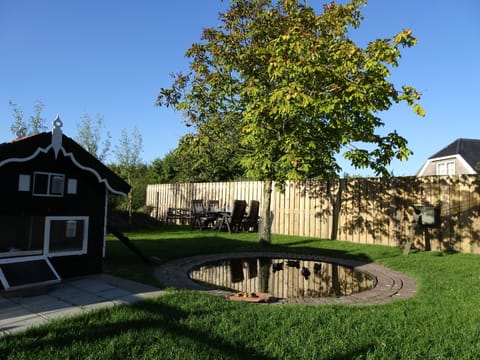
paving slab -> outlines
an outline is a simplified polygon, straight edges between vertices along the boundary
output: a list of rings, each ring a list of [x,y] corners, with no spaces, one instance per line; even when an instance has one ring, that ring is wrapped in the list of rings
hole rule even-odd
[[[53,319],[81,314],[93,310],[123,304],[128,304],[164,294],[164,291],[158,288],[106,274],[97,274],[88,276],[63,280],[61,283],[40,288],[14,292],[0,291],[0,336],[21,331],[33,326],[37,326]]]

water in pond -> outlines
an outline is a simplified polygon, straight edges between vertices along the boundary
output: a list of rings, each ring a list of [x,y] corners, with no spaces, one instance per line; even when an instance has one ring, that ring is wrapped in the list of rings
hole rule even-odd
[[[237,292],[262,292],[267,293],[277,298],[324,297],[349,295],[373,288],[376,280],[368,274],[337,264],[310,260],[290,258],[239,258],[237,259],[227,259],[205,263],[196,267],[189,272],[189,277],[194,281],[210,287]]]

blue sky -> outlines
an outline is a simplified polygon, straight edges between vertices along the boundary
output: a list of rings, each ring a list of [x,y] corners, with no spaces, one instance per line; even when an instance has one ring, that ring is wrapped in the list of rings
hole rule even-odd
[[[58,112],[64,124],[64,133],[72,137],[77,135],[77,124],[85,113],[94,118],[98,112],[102,115],[114,143],[118,141],[122,128],[131,131],[135,125],[143,137],[143,161],[148,163],[175,148],[179,138],[187,132],[179,113],[154,106],[159,89],[170,85],[170,73],[185,70],[189,64],[183,54],[192,43],[199,40],[202,28],[218,25],[217,14],[228,7],[228,0],[181,0],[171,1],[149,0],[89,0],[75,1],[53,0],[0,0],[0,143],[14,138],[9,128],[13,121],[9,99],[19,105],[26,117],[32,116],[35,100],[41,100],[45,106],[43,113],[49,127]],[[480,138],[479,112],[480,94],[478,87],[480,80],[480,0],[370,0],[363,11],[365,19],[352,36],[361,46],[377,38],[390,37],[405,28],[410,28],[419,40],[418,46],[404,50],[399,69],[394,69],[391,79],[396,85],[411,84],[424,94],[421,103],[428,115],[419,119],[406,105],[396,106],[380,116],[386,122],[385,131],[396,130],[407,139],[414,154],[407,162],[393,162],[391,168],[395,175],[414,175],[428,157],[457,138]],[[368,175],[372,172],[352,169],[342,161],[346,173]],[[320,11],[323,0],[311,0],[307,3]]]

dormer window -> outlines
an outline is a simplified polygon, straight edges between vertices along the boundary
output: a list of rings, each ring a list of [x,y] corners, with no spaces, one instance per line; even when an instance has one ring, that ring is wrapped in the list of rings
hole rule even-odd
[[[63,196],[64,192],[65,176],[62,174],[35,172],[34,174],[33,191],[33,195],[38,196]]]
[[[436,175],[455,175],[455,161],[451,160],[453,161],[449,161],[439,162],[436,164]]]

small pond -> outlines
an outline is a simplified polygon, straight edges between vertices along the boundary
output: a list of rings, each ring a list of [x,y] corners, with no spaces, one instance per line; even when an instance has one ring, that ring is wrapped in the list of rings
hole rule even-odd
[[[372,275],[338,264],[305,259],[294,258],[251,257],[247,258],[236,258],[217,260],[204,263],[195,267],[189,271],[189,279],[208,287],[237,292],[260,292],[267,293],[277,298],[328,297],[336,297],[348,295],[371,289],[376,285],[376,279]]]

